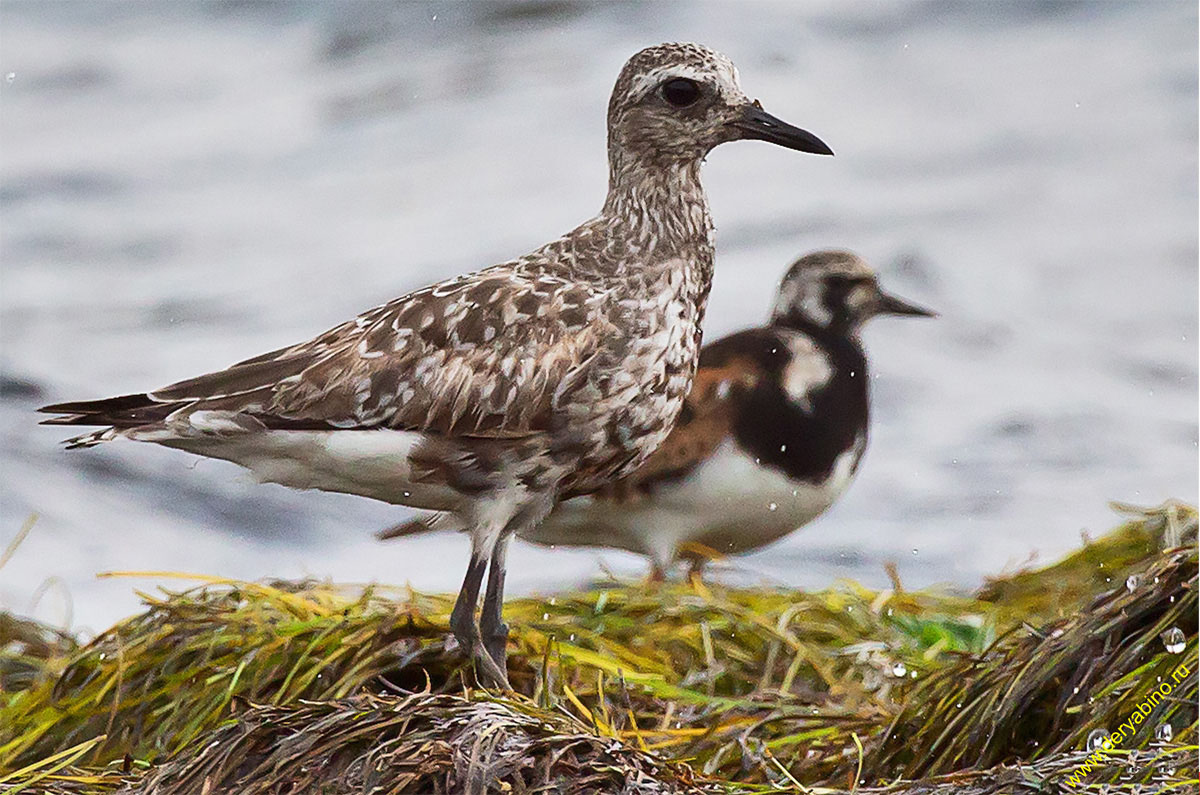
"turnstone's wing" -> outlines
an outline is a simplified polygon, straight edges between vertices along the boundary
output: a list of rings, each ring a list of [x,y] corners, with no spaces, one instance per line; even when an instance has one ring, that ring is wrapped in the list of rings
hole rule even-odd
[[[606,297],[588,286],[543,274],[522,273],[509,266],[499,266],[420,290],[373,309],[309,341],[249,359],[224,370],[182,381],[145,394],[48,406],[40,411],[68,415],[46,421],[51,424],[100,425],[128,428],[152,425],[199,411],[216,411],[254,427],[289,429],[389,428],[427,431],[456,436],[520,436],[545,430],[556,402],[578,381],[607,330],[595,324],[595,306]]]
[[[747,331],[720,340],[707,346],[702,350],[691,390],[672,432],[638,470],[598,493],[596,498],[622,501],[652,494],[657,487],[684,477],[716,452],[722,443],[731,433],[737,417],[737,396],[755,388],[762,374],[762,370],[751,350],[744,349],[742,344],[753,331]]]
[[[713,455],[732,434],[750,396],[768,385],[781,391],[780,399],[806,406],[810,390],[823,387],[829,375],[827,359],[809,335],[791,330],[770,327],[750,329],[719,339],[703,348],[693,386],[671,434],[638,470],[597,494],[598,499],[625,500],[653,494],[658,487],[680,480]]]

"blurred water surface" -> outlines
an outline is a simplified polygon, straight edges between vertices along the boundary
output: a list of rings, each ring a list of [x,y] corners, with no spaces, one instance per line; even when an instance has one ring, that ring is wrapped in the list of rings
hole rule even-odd
[[[309,575],[454,590],[467,560],[464,538],[439,536],[380,546],[370,534],[403,514],[367,500],[257,485],[235,466],[127,443],[69,455],[57,447],[63,429],[37,427],[33,408],[46,401],[137,392],[308,337],[365,308],[428,282],[515,256],[570,228],[600,207],[605,184],[603,115],[610,87],[623,61],[638,48],[664,40],[701,40],[738,62],[745,88],[771,111],[822,136],[839,156],[818,159],[751,142],[719,148],[704,172],[718,229],[718,269],[706,331],[711,338],[762,320],[784,266],[812,247],[851,247],[875,262],[894,291],[942,311],[937,322],[878,322],[866,335],[876,377],[874,438],[857,484],[825,518],[767,551],[738,561],[728,578],[818,587],[841,575],[884,584],[883,562],[897,560],[904,583],[976,585],[986,573],[1059,554],[1114,523],[1107,499],[1154,503],[1168,496],[1197,497],[1197,11],[1194,3],[876,3],[730,4],[436,3],[4,3],[0,8],[0,212],[3,267],[0,289],[0,544],[34,511],[41,519],[0,575],[0,606],[63,622],[98,628],[136,607],[132,589],[153,582],[94,578],[105,569],[186,570],[250,578]],[[634,574],[642,563],[622,553],[548,551],[520,545],[510,563],[513,591],[544,591],[578,584],[606,568]]]

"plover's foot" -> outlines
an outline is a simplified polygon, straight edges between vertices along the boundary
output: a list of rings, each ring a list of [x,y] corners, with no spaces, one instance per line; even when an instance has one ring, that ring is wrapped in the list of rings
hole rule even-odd
[[[512,686],[508,679],[506,667],[506,655],[501,654],[497,660],[481,642],[474,646],[472,657],[474,661],[477,680],[483,688],[507,691],[513,691]]]
[[[492,629],[482,627],[483,644],[485,649],[500,670],[507,674],[507,643],[509,632],[507,624],[500,624],[498,628]]]

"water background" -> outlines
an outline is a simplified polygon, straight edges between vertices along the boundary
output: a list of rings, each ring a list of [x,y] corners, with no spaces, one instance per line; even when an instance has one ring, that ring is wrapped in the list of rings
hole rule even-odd
[[[865,335],[875,374],[874,435],[857,484],[827,516],[767,551],[738,560],[724,578],[819,588],[840,576],[885,585],[884,562],[896,561],[905,585],[977,586],[986,574],[1057,556],[1116,523],[1107,502],[1197,498],[1197,18],[1196,3],[720,3],[684,4],[85,3],[4,1],[0,15],[0,455],[0,546],[35,512],[41,517],[0,575],[0,607],[94,630],[137,608],[133,589],[180,582],[95,578],[106,570],[181,570],[246,578],[314,576],[454,591],[466,566],[466,539],[447,535],[381,545],[371,535],[404,513],[363,499],[259,485],[236,466],[127,442],[69,454],[57,446],[65,430],[37,426],[33,408],[46,402],[139,392],[302,339],[411,288],[521,254],[595,213],[605,191],[604,108],[619,66],[638,48],[665,40],[698,40],[728,53],[740,67],[744,88],[770,111],[823,137],[839,154],[820,159],[749,141],[716,150],[704,173],[717,226],[718,268],[706,329],[709,339],[763,320],[778,278],[792,258],[815,247],[850,247],[874,262],[893,291],[942,311],[938,321],[880,320]],[[511,592],[552,592],[610,571],[634,576],[644,564],[626,553],[548,551],[519,543],[510,558]]]

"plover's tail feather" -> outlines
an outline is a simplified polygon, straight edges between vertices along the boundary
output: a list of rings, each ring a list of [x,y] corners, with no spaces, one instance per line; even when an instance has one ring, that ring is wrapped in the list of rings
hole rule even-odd
[[[153,399],[150,395],[143,393],[98,400],[66,402],[38,408],[38,412],[64,415],[43,420],[41,424],[50,425],[109,425],[117,427],[132,427],[161,421],[184,404],[180,402],[165,402]]]
[[[459,518],[448,512],[435,512],[414,518],[377,532],[375,536],[381,540],[387,540],[438,531],[464,531],[466,528]]]

